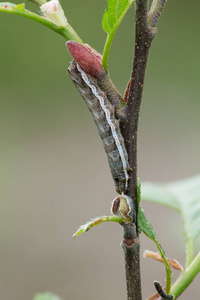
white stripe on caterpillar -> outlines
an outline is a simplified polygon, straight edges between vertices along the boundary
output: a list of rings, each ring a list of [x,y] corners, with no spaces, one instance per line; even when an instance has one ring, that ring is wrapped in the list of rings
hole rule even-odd
[[[109,111],[106,107],[104,102],[104,98],[98,94],[96,87],[90,83],[89,79],[86,74],[80,67],[77,63],[77,68],[86,84],[90,87],[93,93],[97,98],[98,99],[102,109],[103,109],[104,112],[108,123],[111,129],[113,138],[114,138],[117,148],[120,154],[121,160],[123,165],[123,169],[125,174],[126,179],[126,183],[125,187],[127,190],[129,176],[127,170],[127,163],[123,150],[124,150],[121,145],[114,125],[111,119],[111,116]]]
[[[70,65],[69,70],[69,74],[88,106],[88,107],[92,113],[94,120],[98,128],[101,137],[103,141],[105,150],[108,156],[108,159],[111,171],[115,184],[117,192],[121,194],[127,190],[129,177],[128,172],[129,168],[128,157],[124,143],[124,141],[119,128],[119,122],[115,119],[114,112],[114,108],[108,100],[107,96],[100,88],[97,83],[97,80],[89,75],[88,76],[74,60]],[[79,80],[82,79],[82,82]]]

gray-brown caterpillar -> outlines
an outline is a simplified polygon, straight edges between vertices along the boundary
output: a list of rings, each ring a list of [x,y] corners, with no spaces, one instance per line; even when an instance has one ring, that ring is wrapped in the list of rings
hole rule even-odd
[[[128,157],[126,149],[124,144],[124,140],[120,131],[119,125],[119,121],[115,117],[115,113],[114,108],[109,101],[106,95],[97,84],[97,79],[85,73],[75,61],[72,61],[68,69],[69,75],[71,79],[74,83],[87,105],[92,114],[94,120],[96,124],[101,138],[103,142],[105,151],[106,151],[111,172],[113,179],[115,183],[116,191],[120,194],[125,193],[127,189],[129,176],[128,174],[129,168]]]

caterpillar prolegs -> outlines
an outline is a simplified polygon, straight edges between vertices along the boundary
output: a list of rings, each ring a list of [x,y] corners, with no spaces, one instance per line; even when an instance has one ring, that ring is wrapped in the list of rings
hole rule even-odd
[[[125,193],[127,189],[129,176],[128,173],[129,168],[128,157],[126,149],[124,144],[124,140],[120,131],[119,125],[119,121],[115,117],[115,112],[114,108],[109,101],[106,95],[100,88],[97,83],[97,79],[85,73],[81,68],[77,62],[73,61],[70,64],[68,71],[71,79],[74,83],[87,105],[92,114],[94,120],[96,124],[101,138],[103,142],[105,151],[107,154],[109,164],[112,176],[115,183],[116,191],[120,194]]]

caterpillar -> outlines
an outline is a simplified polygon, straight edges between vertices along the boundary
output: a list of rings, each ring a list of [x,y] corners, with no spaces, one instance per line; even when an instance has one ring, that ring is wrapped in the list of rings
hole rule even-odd
[[[121,194],[126,192],[128,185],[129,176],[128,173],[129,169],[128,156],[124,143],[123,137],[120,131],[119,122],[115,117],[115,110],[107,98],[106,93],[102,91],[100,87],[98,86],[97,79],[85,73],[77,62],[73,60],[70,64],[68,70],[69,75],[71,79],[77,88],[82,97],[85,101],[91,113],[96,124],[101,138],[103,142],[105,151],[107,155],[110,168],[111,172],[115,185],[117,193]]]

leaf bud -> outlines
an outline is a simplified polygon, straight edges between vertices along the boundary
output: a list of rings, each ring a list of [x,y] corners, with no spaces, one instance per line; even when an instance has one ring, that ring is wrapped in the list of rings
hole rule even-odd
[[[119,216],[125,220],[130,221],[131,218],[130,217],[131,208],[130,203],[130,198],[126,195],[122,195],[115,198],[112,203],[111,212],[114,214]]]
[[[52,0],[46,3],[41,6],[40,7],[41,11],[46,19],[52,22],[58,26],[60,27],[64,27],[67,26],[67,18],[66,18],[63,10],[61,4],[60,6],[59,0]]]

